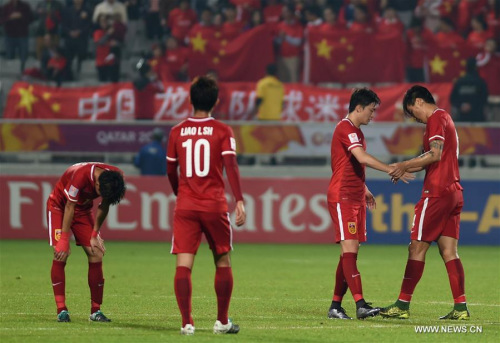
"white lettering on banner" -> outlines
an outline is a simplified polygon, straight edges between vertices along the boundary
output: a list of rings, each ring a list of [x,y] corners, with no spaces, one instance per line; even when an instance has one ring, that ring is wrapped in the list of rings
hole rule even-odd
[[[117,119],[118,121],[123,120],[133,120],[135,117],[135,99],[133,90],[129,89],[120,89],[116,96],[116,103]]]
[[[245,91],[232,91],[231,93],[229,109],[229,116],[231,120],[242,120],[249,119],[250,114],[253,113],[254,107],[255,109],[255,104],[256,92],[252,91],[248,93]],[[245,105],[245,99],[248,95],[248,101]]]
[[[309,202],[309,206],[312,212],[321,219],[321,223],[319,225],[309,224],[311,231],[319,233],[327,230],[330,226],[331,218],[329,212],[327,208],[327,200],[325,194],[317,194],[312,196]]]
[[[118,210],[126,206],[131,207],[130,201],[125,196],[120,202],[119,206],[110,206],[107,218],[107,224],[109,229],[114,231],[115,230],[119,230],[132,231],[137,228],[137,221],[133,221],[126,223],[120,223],[118,220]],[[133,184],[127,183],[126,188],[127,186],[127,193],[136,192],[137,188]]]
[[[33,199],[22,195],[22,191],[27,189],[30,190],[34,190],[38,191],[39,189],[36,183],[32,182],[13,181],[8,183],[9,192],[10,214],[10,226],[15,229],[20,229],[23,227],[21,219],[22,207],[23,204],[33,204]]]
[[[298,90],[292,90],[285,96],[284,103],[284,108],[282,112],[282,119],[285,121],[295,122],[298,121],[302,121],[298,113],[302,109],[303,96],[303,92]]]
[[[93,121],[97,120],[98,116],[105,113],[109,112],[111,107],[111,96],[104,96],[100,97],[98,93],[93,93],[92,97],[88,98],[80,98],[78,105],[78,117],[89,117],[90,115],[90,120]]]
[[[188,98],[188,92],[182,87],[176,87],[175,92],[172,86],[171,86],[166,89],[165,93],[156,94],[156,98],[163,100],[160,108],[155,115],[155,120],[159,120],[165,117],[170,120],[178,120],[186,118],[188,115],[188,110],[180,111],[179,110],[184,104]]]
[[[136,142],[136,132],[132,131],[98,131],[96,134],[96,140],[102,145],[106,146],[110,143],[132,143]]]
[[[42,194],[42,200],[47,199],[48,199],[49,196],[53,189],[53,185],[51,183],[47,182],[41,182]],[[43,206],[42,211],[42,220],[43,226],[46,230],[47,229],[46,208],[46,201],[42,201]]]
[[[280,217],[283,225],[288,231],[295,232],[299,232],[305,230],[305,224],[295,225],[293,222],[293,218],[298,215],[302,213],[306,206],[305,198],[299,194],[290,194],[284,198],[280,206]],[[295,203],[295,206],[292,205]]]
[[[308,120],[323,121],[336,121],[340,119],[340,115],[337,113],[341,110],[341,106],[339,103],[339,96],[332,96],[330,93],[325,95],[317,95],[319,96],[311,95],[309,97],[309,101],[313,106],[307,106],[303,109],[309,114]]]
[[[168,196],[164,193],[160,192],[151,193],[142,192],[140,193],[141,199],[141,225],[144,230],[153,230],[154,228],[152,221],[153,214],[152,210],[153,206],[153,202],[158,204],[158,224],[160,230],[167,231],[171,229],[170,224],[170,210],[171,208],[170,203],[175,205],[176,197],[173,193]]]
[[[273,189],[271,186],[265,193],[260,196],[262,203],[262,220],[263,230],[267,232],[271,232],[275,231],[273,223],[273,202],[280,199],[280,197],[277,193],[273,193]]]

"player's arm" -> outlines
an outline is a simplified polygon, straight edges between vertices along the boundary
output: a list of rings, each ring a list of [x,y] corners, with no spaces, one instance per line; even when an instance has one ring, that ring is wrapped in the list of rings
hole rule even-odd
[[[179,181],[178,174],[177,168],[178,170],[178,164],[177,160],[173,161],[167,158],[167,174],[170,184],[175,195],[177,196],[178,190],[178,185]]]
[[[241,189],[240,178],[239,170],[235,154],[224,154],[223,157],[223,161],[226,172],[226,174],[236,202],[236,225],[240,226],[244,224],[246,219],[246,214],[244,206],[243,197]]]
[[[368,208],[368,209],[372,210],[376,208],[376,202],[375,198],[366,185],[365,183],[365,197],[366,205]]]
[[[66,203],[63,216],[63,221],[61,231],[61,236],[55,247],[54,256],[56,260],[63,260],[70,255],[70,247],[69,242],[71,234],[71,224],[73,220],[75,210],[76,202],[68,200],[67,199]]]
[[[109,203],[103,199],[97,208],[96,217],[93,230],[90,241],[90,245],[92,253],[94,253],[95,249],[99,249],[104,254],[106,250],[104,246],[103,241],[100,237],[99,234],[100,229],[103,223],[106,218],[109,211]]]
[[[389,173],[393,178],[398,179],[406,172],[410,172],[419,171],[426,167],[426,166],[441,160],[443,148],[444,148],[444,140],[436,139],[430,142],[430,150],[423,154],[415,158],[395,164],[393,165],[394,169]]]

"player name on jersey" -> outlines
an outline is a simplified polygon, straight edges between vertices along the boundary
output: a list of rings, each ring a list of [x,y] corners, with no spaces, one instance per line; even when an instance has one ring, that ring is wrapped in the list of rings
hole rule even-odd
[[[194,135],[192,136],[199,135],[212,135],[213,133],[213,127],[185,127],[181,129],[181,131],[180,135],[183,136]]]

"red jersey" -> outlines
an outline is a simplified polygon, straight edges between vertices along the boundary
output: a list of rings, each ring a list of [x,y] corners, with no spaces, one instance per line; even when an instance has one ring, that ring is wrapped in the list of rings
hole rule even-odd
[[[429,48],[434,42],[434,34],[429,30],[425,28],[419,33],[415,32],[415,29],[410,29],[406,32],[407,36],[407,57],[406,61],[408,66],[412,68],[423,68],[424,63],[427,52]]]
[[[107,164],[96,162],[84,162],[82,163],[78,163],[68,168],[58,181],[49,198],[53,205],[63,211],[67,201],[70,201],[76,203],[75,212],[81,212],[90,211],[93,206],[93,200],[99,197],[95,190],[94,170],[96,167],[107,170],[116,171],[123,173],[119,168]]]
[[[278,4],[274,5],[272,5],[266,6],[263,10],[264,23],[278,24],[281,19],[281,17],[283,6],[282,4]]]
[[[181,71],[182,67],[187,63],[188,57],[188,53],[189,55],[188,49],[181,47],[176,48],[178,49],[171,50],[167,50],[165,55],[166,65],[172,74],[177,80],[177,76]]]
[[[244,28],[244,26],[243,22],[240,22],[236,21],[232,23],[226,22],[222,25],[222,34],[223,38],[228,40],[232,40],[236,38],[240,35]]]
[[[223,155],[230,154],[236,154],[236,142],[231,128],[227,125],[216,120],[212,117],[204,118],[195,118],[191,117],[177,125],[170,131],[167,153],[167,160],[173,162],[178,161],[180,172],[176,209],[206,212],[228,212],[224,188],[223,173]]]
[[[476,32],[478,31],[474,31],[470,32],[467,38],[467,43],[473,47],[474,47],[478,49],[483,49],[486,41],[490,38],[493,38],[490,31]]]
[[[176,8],[169,12],[168,21],[168,26],[170,27],[172,36],[176,38],[178,41],[183,42],[185,38],[188,34],[192,26],[196,23],[197,19],[195,11],[191,9],[184,11],[178,8]]]
[[[366,143],[362,131],[353,124],[348,118],[345,118],[337,124],[333,134],[331,146],[331,161],[332,175],[329,186],[327,196],[328,202],[336,202],[365,203],[365,166],[359,162],[351,152],[352,148],[361,147],[366,151]]]
[[[96,44],[96,52],[95,59],[97,67],[113,65],[115,62],[115,58],[109,58],[111,51],[109,41],[103,44],[99,45],[97,43],[100,39],[106,35],[106,31],[99,29],[94,32],[93,37]]]
[[[290,38],[298,40],[302,40],[304,33],[304,29],[300,23],[296,21],[292,22],[294,23],[289,24],[285,22],[281,22],[278,26],[278,32],[284,32],[286,36],[290,37]],[[293,57],[300,56],[302,50],[301,49],[302,45],[297,46],[289,43],[286,38],[285,38],[281,44],[280,52],[282,57]]]
[[[447,32],[449,33],[442,32],[438,32],[435,36],[435,41],[439,47],[449,47],[454,48],[459,45],[463,44],[465,41],[458,33],[454,32]]]
[[[436,109],[428,119],[423,140],[424,152],[430,151],[430,142],[437,140],[442,140],[444,144],[441,160],[425,166],[426,172],[422,194],[422,197],[439,197],[445,194],[451,190],[462,189],[459,183],[460,179],[458,163],[459,148],[458,143],[458,137],[453,120],[449,114],[444,109]]]
[[[49,60],[47,67],[50,68],[52,68],[61,71],[66,67],[67,62],[65,57],[61,56],[59,57],[51,57]]]

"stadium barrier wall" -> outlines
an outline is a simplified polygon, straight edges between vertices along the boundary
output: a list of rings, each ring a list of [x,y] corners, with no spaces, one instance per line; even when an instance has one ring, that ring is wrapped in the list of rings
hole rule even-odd
[[[331,219],[327,208],[326,195],[329,179],[279,178],[244,178],[242,182],[247,212],[247,221],[244,227],[234,227],[234,242],[259,243],[334,243],[334,237]],[[120,204],[111,208],[102,231],[103,238],[107,240],[146,241],[171,241],[172,223],[175,204],[175,198],[165,177],[127,177],[127,194]],[[0,239],[46,239],[48,235],[46,224],[46,201],[56,182],[57,177],[0,176]],[[377,200],[377,210],[367,213],[368,243],[391,244],[407,244],[414,213],[414,206],[420,197],[422,182],[417,180],[409,185],[401,184],[393,185],[388,181],[367,181],[367,184]],[[500,183],[496,181],[463,181],[465,204],[461,219],[461,244],[500,245]]]
[[[154,128],[159,127],[163,129],[167,138],[171,128],[179,122],[153,123],[86,123],[28,121],[0,121],[0,152],[44,151],[53,152],[84,152],[137,153],[144,143],[149,143]],[[335,124],[307,123],[265,123],[253,121],[251,122],[230,122],[237,142],[237,149],[240,154],[279,154],[289,156],[330,156],[332,132]],[[398,155],[416,156],[420,153],[424,126],[419,124],[387,122],[383,123],[373,123],[363,128],[364,135],[368,145],[368,152],[377,156]],[[461,155],[500,155],[500,124],[457,124],[457,131],[459,138]]]

